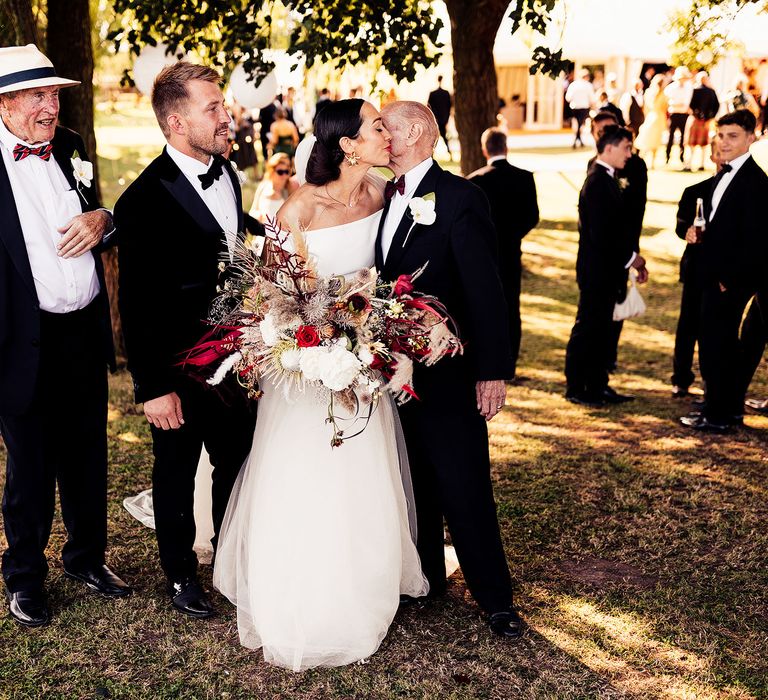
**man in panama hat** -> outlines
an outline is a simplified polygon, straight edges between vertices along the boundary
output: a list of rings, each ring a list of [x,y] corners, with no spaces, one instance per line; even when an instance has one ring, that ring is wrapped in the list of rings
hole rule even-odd
[[[99,206],[92,170],[81,136],[58,125],[59,90],[79,83],[57,76],[52,63],[33,45],[0,48],[0,329],[0,432],[7,448],[6,480],[2,508],[7,547],[1,560],[11,616],[26,627],[46,624],[50,618],[43,587],[48,568],[45,553],[53,520],[57,482],[67,539],[62,552],[65,575],[106,596],[124,596],[131,589],[105,565],[107,468],[107,365],[114,367],[109,308],[100,253],[113,227],[110,213]]]

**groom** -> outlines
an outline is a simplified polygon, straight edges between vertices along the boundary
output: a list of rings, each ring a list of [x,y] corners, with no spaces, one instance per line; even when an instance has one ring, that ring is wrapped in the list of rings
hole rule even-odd
[[[210,617],[214,612],[196,576],[195,529],[193,507],[194,479],[203,444],[209,452],[213,469],[212,501],[215,542],[236,476],[250,450],[256,415],[245,404],[233,402],[240,392],[233,391],[231,405],[177,366],[184,352],[194,346],[207,330],[204,322],[216,293],[220,255],[232,246],[245,225],[240,185],[235,172],[221,154],[226,152],[229,120],[219,85],[221,77],[210,68],[181,61],[161,71],[154,84],[152,106],[168,144],[159,157],[155,159],[117,201],[114,218],[120,236],[119,259],[119,303],[136,403],[142,403],[151,428],[155,461],[152,475],[155,522],[161,565],[167,577],[173,606],[180,612],[196,618]]]
[[[523,625],[512,605],[512,587],[497,520],[491,481],[486,421],[494,417],[505,403],[505,379],[514,375],[502,285],[497,272],[496,237],[487,201],[480,188],[443,170],[431,157],[440,132],[431,110],[416,102],[392,102],[381,110],[384,123],[392,137],[390,166],[397,178],[387,186],[388,197],[377,238],[376,266],[389,281],[427,265],[415,284],[421,292],[438,296],[456,321],[466,348],[465,355],[446,359],[432,367],[415,366],[414,387],[419,398],[404,405],[400,411],[411,466],[417,514],[418,548],[424,572],[430,582],[430,595],[440,595],[446,588],[442,521],[445,517],[469,591],[489,617],[492,631],[506,638],[519,638]],[[415,224],[413,210],[419,207],[421,198],[434,199],[436,218],[432,223]]]

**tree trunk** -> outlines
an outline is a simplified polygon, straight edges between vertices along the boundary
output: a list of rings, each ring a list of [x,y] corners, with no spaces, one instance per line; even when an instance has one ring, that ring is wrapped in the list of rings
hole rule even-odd
[[[463,0],[446,0],[451,26],[451,36],[454,71],[454,117],[460,141],[462,171],[465,175],[486,164],[480,145],[481,134],[486,128],[497,125],[496,116],[498,112],[498,90],[493,51],[496,34],[509,4],[508,0],[482,0],[470,3]]]
[[[47,53],[60,76],[81,81],[79,86],[63,89],[60,93],[60,123],[78,132],[83,138],[88,155],[94,165],[94,181],[100,194],[94,123],[94,94],[93,85],[94,63],[89,0],[48,0],[47,7],[48,30]],[[125,350],[120,317],[117,305],[117,257],[116,250],[112,249],[103,254],[107,290],[110,300],[114,342],[118,357],[125,357]]]
[[[4,46],[11,45],[25,45],[30,43],[37,44],[39,39],[36,23],[31,0],[0,0],[0,41]]]

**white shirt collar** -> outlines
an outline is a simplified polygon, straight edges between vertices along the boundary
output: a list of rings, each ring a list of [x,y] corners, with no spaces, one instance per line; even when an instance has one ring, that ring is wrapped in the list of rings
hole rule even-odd
[[[213,157],[210,156],[207,165],[198,160],[183,153],[169,144],[166,147],[168,154],[184,175],[191,179],[199,175],[204,174],[208,171]]]
[[[411,197],[423,178],[431,167],[433,162],[432,156],[430,156],[415,166],[404,174],[405,178],[405,188],[403,194],[404,197]]]
[[[608,174],[612,177],[613,177],[615,173],[615,169],[599,158],[595,159],[595,163],[600,165],[608,170]]]
[[[503,160],[507,160],[507,156],[505,155],[495,155],[497,156],[492,156],[487,159],[487,164],[490,165],[495,162],[498,161]]]
[[[736,158],[729,162],[731,168],[730,175],[734,175],[738,170],[746,161],[750,156],[749,150],[748,152]]]
[[[0,143],[4,144],[11,152],[17,144],[21,144],[31,148],[36,148],[48,144],[49,141],[42,142],[37,144],[30,144],[11,133],[5,125],[1,117],[0,120]]]

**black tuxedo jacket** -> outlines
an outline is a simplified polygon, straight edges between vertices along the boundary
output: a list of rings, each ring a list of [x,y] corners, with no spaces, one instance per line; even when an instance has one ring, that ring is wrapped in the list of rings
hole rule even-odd
[[[714,176],[690,186],[684,190],[678,205],[677,218],[675,231],[678,237],[684,240],[689,227],[693,225],[696,211],[696,202],[699,197],[706,203],[711,194],[714,182]],[[701,281],[702,244],[687,244],[680,263],[680,281],[684,283]]]
[[[139,403],[176,391],[184,372],[176,366],[184,352],[194,346],[210,328],[205,323],[211,301],[215,298],[219,274],[218,264],[227,255],[222,228],[190,183],[164,149],[120,197],[115,207],[115,223],[120,237],[119,254],[119,303],[130,371],[134,381],[135,400]],[[239,182],[231,167],[225,165],[224,172],[232,181],[237,200],[239,231],[263,232],[262,226],[242,213],[242,197]]]
[[[499,264],[503,281],[509,274],[520,273],[521,240],[539,223],[539,213],[535,182],[532,172],[513,166],[506,160],[498,160],[468,175],[468,179],[482,189],[489,201],[492,219],[498,236]]]
[[[422,397],[450,395],[456,382],[472,383],[482,380],[506,379],[513,375],[505,299],[497,268],[496,234],[490,216],[488,203],[482,191],[470,182],[443,170],[434,162],[415,192],[415,198],[434,192],[436,219],[432,225],[415,225],[407,209],[396,231],[385,264],[381,246],[381,233],[390,204],[385,205],[376,245],[376,266],[385,280],[393,280],[402,274],[411,274],[427,263],[426,269],[414,283],[418,291],[437,296],[458,324],[465,351],[464,356],[443,359],[432,367],[426,368],[417,365],[415,369],[415,391]]]
[[[634,237],[630,231],[627,208],[618,183],[615,178],[610,176],[607,169],[595,162],[590,170],[580,192],[579,201],[579,244],[576,267],[577,281],[581,289],[599,290],[608,293],[616,293],[617,300],[623,296],[628,273],[626,266],[635,250]]]
[[[0,159],[0,262],[0,414],[12,415],[22,413],[29,407],[35,390],[40,358],[40,308],[18,213],[4,161]],[[52,143],[52,153],[72,189],[77,189],[70,160],[76,150],[84,161],[89,159],[80,135],[63,127],[57,127]],[[95,302],[100,307],[100,321],[105,364],[114,369],[115,363],[108,301],[100,252],[104,246],[99,246],[85,254],[93,255],[101,291]],[[93,184],[89,187],[79,186],[85,201],[80,200],[83,211],[95,210],[101,207]],[[109,240],[114,244],[114,234]]]
[[[450,114],[452,106],[452,99],[450,93],[446,90],[442,88],[438,88],[429,94],[428,99],[428,106],[432,111],[438,124],[446,125],[450,118]]]
[[[626,207],[627,221],[632,238],[635,252],[640,250],[640,242],[647,199],[648,172],[646,162],[634,151],[623,169],[616,172],[616,179],[626,178],[628,184],[622,195]],[[587,173],[591,170],[597,156],[591,158],[588,164]]]
[[[705,202],[708,222],[702,245],[705,281],[722,283],[727,289],[756,290],[763,284],[768,266],[768,223],[766,219],[768,196],[768,176],[750,156],[734,175],[723,195],[714,216],[711,215],[711,191]]]

